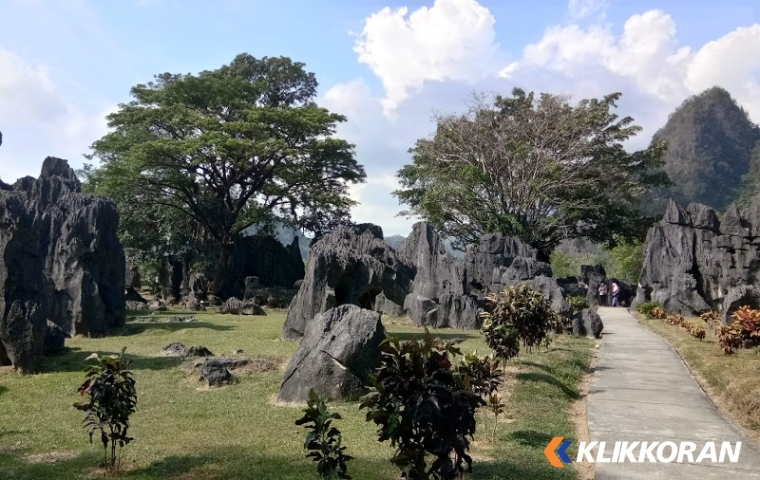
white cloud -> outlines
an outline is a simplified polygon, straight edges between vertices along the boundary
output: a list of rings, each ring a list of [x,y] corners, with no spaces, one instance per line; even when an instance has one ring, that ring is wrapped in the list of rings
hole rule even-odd
[[[571,19],[576,20],[580,20],[591,16],[597,13],[603,12],[609,5],[608,1],[604,0],[569,0],[568,13]]]
[[[37,176],[44,157],[55,156],[67,159],[74,168],[81,166],[83,154],[88,152],[89,145],[107,131],[105,115],[113,111],[114,106],[99,104],[93,114],[74,105],[54,80],[49,69],[45,65],[29,63],[12,52],[0,49],[0,129],[3,133],[3,144],[0,148],[0,178],[9,183],[25,175]]]
[[[394,111],[405,99],[422,88],[427,81],[454,81],[475,82],[496,72],[499,49],[495,41],[494,18],[490,11],[475,0],[436,0],[432,8],[423,7],[407,15],[410,11],[405,7],[394,10],[387,7],[367,18],[355,46],[359,62],[367,65],[381,80],[385,89],[383,104],[386,113]]]

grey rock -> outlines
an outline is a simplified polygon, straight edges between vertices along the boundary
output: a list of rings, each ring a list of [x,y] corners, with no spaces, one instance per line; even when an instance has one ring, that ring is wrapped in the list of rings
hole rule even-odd
[[[587,292],[586,297],[591,307],[599,306],[600,299],[598,294],[600,285],[603,283],[608,283],[606,278],[606,272],[602,264],[598,264],[593,266],[589,265],[581,265],[581,280],[587,287]],[[608,284],[607,289],[606,301],[610,305],[612,295],[610,285]]]
[[[209,286],[209,282],[206,276],[202,273],[198,272],[193,272],[190,276],[188,283],[189,290],[192,295],[201,301],[203,301],[207,299],[208,290]]]
[[[437,312],[437,328],[448,327],[458,329],[479,329],[482,325],[482,319],[479,314],[477,299],[469,295],[461,295],[452,293],[448,293],[441,296],[439,306]]]
[[[586,298],[589,290],[586,284],[582,283],[580,277],[565,277],[561,278],[557,278],[556,281],[562,292],[565,297],[574,296]]]
[[[256,291],[261,288],[261,284],[259,278],[254,276],[250,276],[245,278],[245,291],[243,299],[245,301],[252,299]]]
[[[572,322],[572,329],[573,335],[580,336],[586,336],[596,338],[601,338],[602,332],[604,327],[601,318],[595,309],[585,309],[573,315]]]
[[[686,226],[692,226],[691,218],[683,208],[677,203],[674,200],[670,199],[665,213],[663,218],[663,222],[671,224]]]
[[[396,303],[390,300],[385,297],[384,293],[380,292],[375,299],[374,311],[391,316],[397,317],[401,317],[405,315],[405,310],[403,306]]]
[[[436,301],[420,295],[410,294],[405,303],[413,324],[418,327],[424,326],[437,327],[438,323],[437,313],[438,305]]]
[[[723,300],[723,307],[721,312],[723,323],[727,325],[732,323],[731,315],[742,306],[748,306],[754,309],[760,308],[760,289],[752,285],[742,285],[730,289]]]
[[[446,249],[442,239],[428,222],[419,222],[414,225],[410,236],[403,240],[399,246],[398,253],[410,263],[416,267],[416,273],[411,293],[432,299],[437,299],[445,293],[464,293],[463,275],[457,261]]]
[[[465,256],[464,265],[465,293],[473,294],[481,298],[493,289],[488,288],[493,285],[494,269],[502,271],[500,267],[509,268],[516,257],[537,259],[538,251],[516,238],[495,234],[487,234],[482,236],[479,243],[475,246],[468,249]]]
[[[383,241],[382,228],[371,224],[340,226],[319,240],[311,250],[304,280],[298,293],[292,302],[282,332],[283,339],[296,339],[303,335],[309,322],[321,313],[341,305],[355,305],[369,310],[373,308],[376,296],[383,291],[386,298],[401,305],[412,287],[416,269],[401,257]]]
[[[183,344],[179,342],[174,342],[169,345],[163,348],[161,352],[162,356],[177,357],[187,357],[188,353],[187,347]]]
[[[724,235],[744,236],[748,236],[749,230],[745,226],[739,210],[735,204],[731,204],[728,208],[723,217],[720,227],[720,233]]]
[[[243,315],[266,316],[267,314],[262,308],[251,301],[243,301],[234,297],[230,297],[220,308],[219,313],[224,314]]]
[[[148,310],[152,312],[164,311],[168,310],[166,304],[163,300],[159,299],[154,300],[148,304]]]
[[[192,346],[187,349],[187,356],[206,357],[210,357],[214,354],[207,348],[203,346]]]
[[[207,382],[210,387],[220,387],[229,384],[233,382],[233,378],[232,374],[224,363],[214,358],[209,358],[204,361],[201,367],[200,379]]]
[[[308,398],[309,392],[312,388],[319,394],[335,400],[349,401],[358,399],[366,390],[370,380],[370,374],[380,363],[380,343],[385,339],[385,330],[380,319],[380,314],[354,305],[342,305],[319,315],[307,324],[306,330],[297,350],[288,364],[277,400],[284,402],[305,402]]]
[[[44,354],[48,354],[60,352],[65,348],[66,335],[61,327],[48,320],[46,321],[47,325],[44,343]]]
[[[687,206],[686,211],[689,217],[691,225],[695,228],[700,229],[707,230],[718,234],[720,230],[720,222],[714,209],[701,204],[692,203]]]

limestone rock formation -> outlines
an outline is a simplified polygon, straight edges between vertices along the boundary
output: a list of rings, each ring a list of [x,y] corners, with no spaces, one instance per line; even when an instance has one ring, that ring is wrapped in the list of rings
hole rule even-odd
[[[741,305],[752,305],[757,303],[756,290],[760,275],[760,237],[756,236],[760,224],[757,206],[753,206],[745,212],[740,212],[735,206],[731,206],[720,222],[715,211],[709,207],[692,203],[685,209],[671,200],[663,220],[649,230],[645,246],[643,267],[639,280],[639,286],[634,304],[650,301],[662,302],[668,311],[686,314],[694,314],[710,309],[719,310],[726,319],[729,312]]]
[[[587,287],[587,292],[586,297],[591,307],[599,306],[599,298],[598,294],[600,285],[606,282],[606,272],[602,264],[595,265],[581,265],[581,280]],[[607,300],[608,304],[611,297],[611,288],[607,287]]]
[[[395,303],[401,305],[411,290],[416,269],[402,258],[384,242],[381,228],[370,223],[352,226],[340,226],[317,242],[311,250],[304,280],[290,307],[282,333],[284,339],[296,339],[303,335],[309,322],[319,314],[340,305],[354,305],[367,309],[373,309],[377,295],[383,292],[386,298]]]
[[[416,267],[416,273],[411,294],[418,295],[432,299],[438,299],[444,294],[449,293],[460,294],[464,293],[462,271],[455,258],[446,251],[443,241],[428,222],[419,222],[414,225],[411,235],[403,240],[397,250],[400,255]]]
[[[369,375],[380,363],[380,343],[385,339],[385,329],[380,319],[380,314],[354,305],[343,305],[322,313],[308,323],[303,337],[296,352],[288,364],[278,396],[278,402],[306,402],[311,389],[331,399],[349,401],[358,399],[364,392],[369,384]]]
[[[596,338],[600,338],[603,330],[603,324],[601,318],[595,309],[585,309],[575,314],[572,319],[572,329],[573,335],[580,336],[586,336]]]
[[[376,296],[373,310],[380,313],[391,316],[400,317],[404,316],[406,312],[403,306],[396,303],[390,300],[381,292]]]
[[[245,315],[266,316],[266,312],[258,305],[257,305],[252,301],[243,301],[234,297],[230,297],[219,309],[219,313],[222,314]]]
[[[0,272],[0,290],[2,299],[0,323],[0,339],[7,358],[21,371],[32,371],[44,349],[48,320],[60,327],[66,336],[79,335],[101,335],[125,323],[125,290],[126,264],[123,248],[116,235],[119,219],[115,204],[107,199],[83,194],[75,174],[65,160],[49,157],[44,161],[39,179],[26,177],[17,181],[11,190],[0,190]]]

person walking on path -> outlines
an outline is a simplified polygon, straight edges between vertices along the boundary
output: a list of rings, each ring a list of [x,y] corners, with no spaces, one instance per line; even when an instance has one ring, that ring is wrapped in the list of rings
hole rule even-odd
[[[612,307],[616,307],[620,306],[620,288],[617,282],[613,281],[612,284]]]
[[[599,286],[598,290],[599,300],[599,304],[604,307],[607,303],[607,287],[606,283],[602,282]]]

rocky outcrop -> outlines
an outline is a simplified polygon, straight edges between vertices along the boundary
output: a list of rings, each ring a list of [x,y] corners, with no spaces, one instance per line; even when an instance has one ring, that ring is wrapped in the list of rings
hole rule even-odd
[[[574,314],[572,320],[572,331],[573,335],[591,337],[599,339],[601,336],[603,329],[603,322],[595,309],[585,309]]]
[[[581,265],[581,281],[586,285],[587,289],[586,297],[591,307],[599,306],[599,288],[602,283],[606,283],[606,272],[602,264],[595,265]],[[607,303],[609,304],[611,296],[611,289],[608,284],[606,299]]]
[[[244,297],[247,286],[245,282],[248,277],[257,277],[261,288],[268,288],[278,287],[290,289],[296,281],[303,279],[305,275],[305,266],[301,254],[297,238],[288,246],[284,246],[274,237],[267,235],[240,236],[235,244],[234,263],[234,268],[231,274],[236,280],[235,289],[231,294]]]
[[[720,221],[715,211],[709,207],[697,204],[689,204],[685,209],[671,200],[662,221],[649,230],[645,246],[643,267],[639,280],[639,286],[634,304],[650,301],[662,302],[668,311],[691,315],[710,309],[718,310],[728,319],[728,312],[744,304],[751,305],[755,301],[754,286],[758,285],[760,273],[760,219],[758,206],[754,205],[744,212],[740,212],[735,206],[731,206]]]
[[[17,181],[11,190],[0,191],[0,256],[2,260],[0,282],[2,301],[0,335],[8,359],[20,370],[33,370],[43,350],[48,320],[60,327],[66,336],[79,335],[103,335],[115,328],[123,326],[125,321],[125,290],[126,264],[123,247],[116,236],[119,216],[114,203],[106,199],[83,194],[75,174],[65,160],[49,157],[44,161],[39,179],[26,177]]]
[[[219,309],[220,314],[244,315],[263,316],[267,316],[266,312],[258,305],[257,305],[252,301],[243,301],[231,296],[227,301],[225,301]]]
[[[412,287],[416,269],[401,257],[383,241],[382,229],[370,223],[352,226],[340,226],[317,242],[311,250],[304,280],[289,309],[287,319],[283,327],[282,336],[286,339],[296,339],[302,336],[311,320],[321,313],[340,305],[353,305],[368,309],[374,308],[376,296],[383,292],[386,298],[401,306]]]
[[[349,401],[358,399],[370,384],[370,374],[380,363],[380,344],[385,338],[385,330],[380,319],[380,314],[354,305],[343,305],[318,315],[308,323],[303,337],[296,352],[288,364],[278,396],[278,401],[303,403],[308,400],[310,390],[314,389],[317,393],[331,399]]]
[[[403,240],[398,249],[398,253],[405,259],[416,267],[416,273],[411,294],[426,297],[432,299],[438,299],[444,294],[464,294],[462,269],[453,256],[447,252],[442,240],[430,224],[426,222],[419,222],[414,225],[411,235]]]
[[[375,298],[374,311],[387,315],[391,316],[400,317],[404,316],[406,312],[403,306],[396,303],[390,300],[381,292]]]

